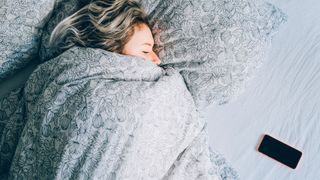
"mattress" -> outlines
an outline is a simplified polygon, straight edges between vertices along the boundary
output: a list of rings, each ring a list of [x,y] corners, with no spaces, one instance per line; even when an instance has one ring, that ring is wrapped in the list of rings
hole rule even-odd
[[[260,68],[254,78],[249,81],[244,92],[233,102],[219,106],[215,105],[210,105],[205,114],[207,120],[211,146],[222,152],[238,172],[241,179],[250,180],[315,180],[320,178],[320,122],[320,12],[320,1],[312,0],[301,1],[296,0],[269,1],[281,8],[288,16],[288,22],[281,28],[273,40],[271,49],[264,63]],[[302,151],[303,155],[296,169],[292,169],[277,162],[260,153],[256,150],[264,134],[268,134]]]
[[[231,164],[238,172],[240,178],[247,180],[271,180],[275,179],[296,180],[309,180],[320,179],[320,142],[318,138],[320,134],[320,91],[320,48],[320,1],[314,0],[307,0],[302,2],[298,0],[268,0],[283,10],[288,16],[288,22],[282,26],[273,39],[272,46],[267,58],[255,77],[247,85],[245,90],[236,101],[221,105],[212,105],[207,109],[206,116],[208,124],[210,143],[213,148],[222,153]],[[264,134],[269,134],[286,143],[295,147],[304,153],[296,169],[291,169],[268,158],[255,150]],[[0,97],[4,96],[9,91],[22,85],[35,66],[31,65],[17,75],[0,83]]]

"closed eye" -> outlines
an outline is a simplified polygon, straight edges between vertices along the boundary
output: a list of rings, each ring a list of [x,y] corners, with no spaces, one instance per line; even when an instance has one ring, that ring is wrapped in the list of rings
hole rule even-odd
[[[143,51],[143,53],[147,54],[148,53],[150,52]]]

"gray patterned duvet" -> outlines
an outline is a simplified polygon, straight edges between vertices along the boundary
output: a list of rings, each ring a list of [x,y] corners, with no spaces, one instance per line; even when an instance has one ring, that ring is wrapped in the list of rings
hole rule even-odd
[[[215,153],[208,145],[206,123],[199,113],[181,75],[173,68],[164,69],[146,60],[126,56],[98,49],[82,48],[75,47],[65,52],[58,57],[39,66],[33,73],[27,82],[24,91],[26,109],[21,112],[26,114],[17,118],[28,118],[21,134],[10,169],[9,179],[36,179],[40,177],[44,179],[186,179],[238,179],[236,172],[223,161],[223,157]]]
[[[175,180],[214,179],[240,179],[235,169],[212,147],[208,143],[207,127],[201,111],[211,103],[224,104],[241,92],[244,83],[263,60],[265,53],[277,28],[286,20],[285,14],[268,2],[259,6],[250,0],[200,0],[195,1],[173,0],[148,0],[142,1],[151,18],[156,48],[163,63],[158,66],[149,61],[97,49],[75,47],[64,52],[57,52],[53,49],[47,49],[46,40],[55,24],[68,15],[67,9],[86,2],[85,0],[57,0],[51,19],[44,28],[41,44],[35,44],[39,49],[39,55],[42,62],[31,75],[23,88],[13,91],[0,101],[0,179],[127,179],[131,180],[168,179]],[[12,59],[1,58],[0,63],[10,65],[9,60],[21,64],[20,58]],[[6,76],[18,68],[11,66],[1,67]],[[52,6],[51,0],[43,0],[48,6]],[[12,46],[15,52],[20,50]],[[18,1],[17,6],[23,4]]]

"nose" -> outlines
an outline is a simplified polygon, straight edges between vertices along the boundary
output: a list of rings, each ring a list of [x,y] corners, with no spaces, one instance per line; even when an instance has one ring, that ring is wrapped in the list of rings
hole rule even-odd
[[[162,62],[161,61],[159,57],[158,57],[154,51],[152,51],[151,56],[151,60],[158,65]]]

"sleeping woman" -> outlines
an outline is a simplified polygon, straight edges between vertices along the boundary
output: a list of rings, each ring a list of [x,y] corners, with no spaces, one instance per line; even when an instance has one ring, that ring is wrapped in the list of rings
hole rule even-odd
[[[9,179],[92,179],[121,180],[147,180],[151,179],[172,180],[189,180],[202,179],[206,180],[233,179],[238,179],[236,174],[219,155],[215,154],[209,147],[206,122],[200,116],[193,99],[181,74],[173,68],[164,69],[158,64],[162,63],[154,50],[155,43],[147,16],[139,2],[132,0],[105,0],[92,2],[58,24],[53,31],[50,40],[51,46],[64,52],[57,57],[39,65],[27,81],[25,87],[26,124],[22,133],[10,166]]]
[[[153,50],[154,45],[154,41],[147,15],[143,10],[138,2],[127,0],[108,0],[106,1],[98,1],[91,3],[80,10],[57,25],[52,34],[50,39],[50,43],[53,47],[58,48],[67,49],[75,45],[78,46],[88,47],[105,49],[105,50],[127,55],[139,57],[153,62],[158,65],[162,62]]]

